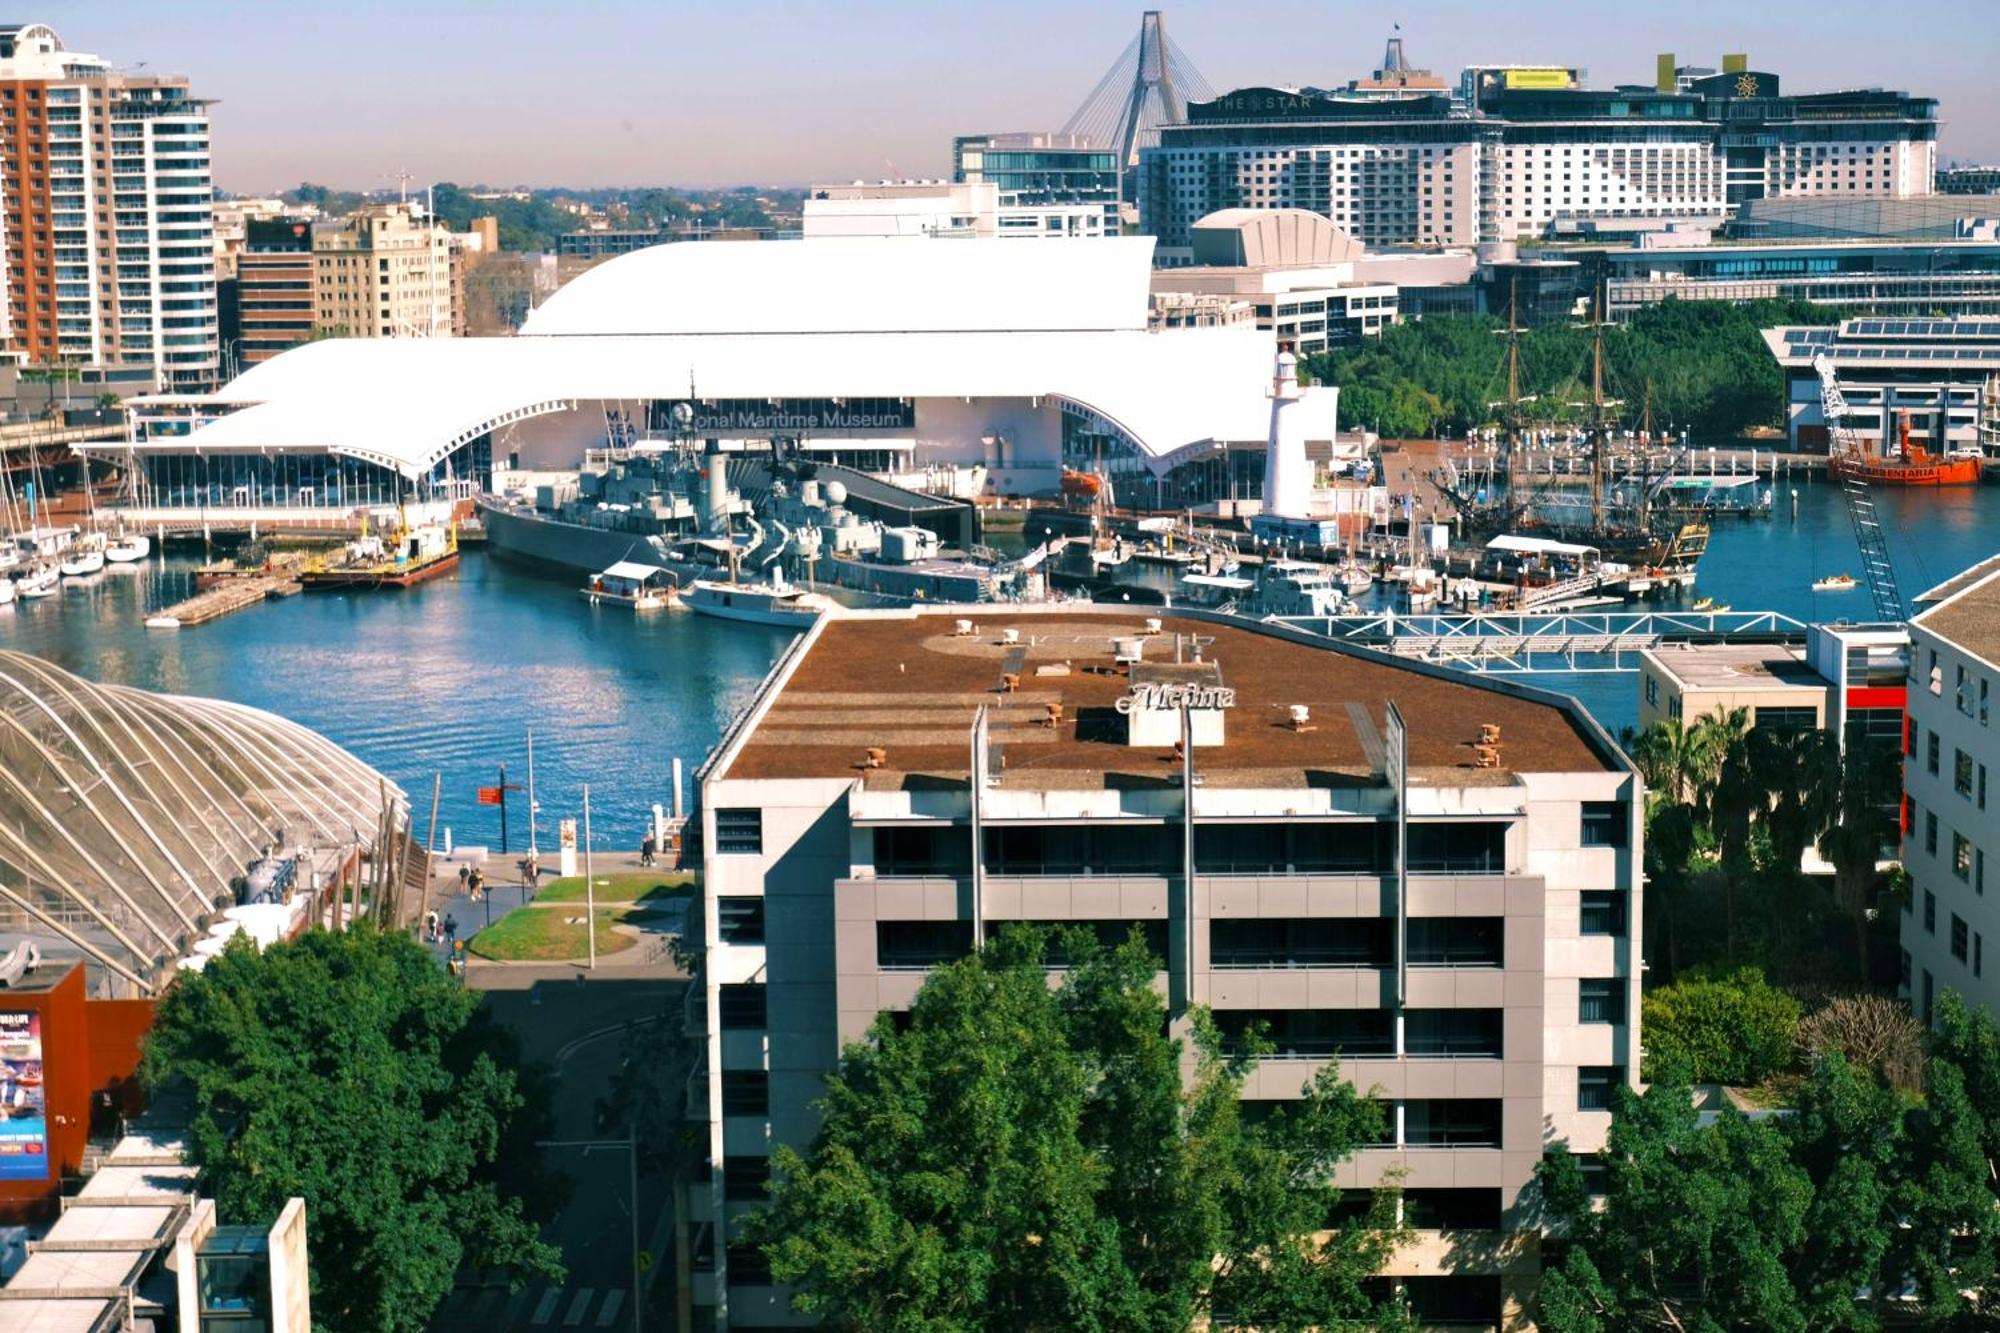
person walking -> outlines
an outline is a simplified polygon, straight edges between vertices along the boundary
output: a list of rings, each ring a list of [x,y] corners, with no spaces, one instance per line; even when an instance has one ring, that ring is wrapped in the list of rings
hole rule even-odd
[[[467,885],[471,901],[477,902],[483,899],[483,872],[475,867],[470,872]]]
[[[457,922],[454,917],[448,914],[444,917],[443,929],[446,942],[456,951]]]
[[[650,830],[643,836],[640,846],[641,867],[651,867],[654,863],[657,844],[654,833]]]
[[[437,943],[440,938],[440,924],[439,913],[434,909],[427,911],[424,924],[425,930],[425,939],[427,943]]]

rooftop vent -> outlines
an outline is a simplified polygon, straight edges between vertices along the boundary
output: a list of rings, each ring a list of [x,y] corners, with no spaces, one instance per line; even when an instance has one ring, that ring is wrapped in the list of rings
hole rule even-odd
[[[1020,631],[1016,628],[1007,628],[1002,630],[1001,640],[1002,644],[1011,645],[1018,644],[1020,640]]]
[[[1310,710],[1307,705],[1299,704],[1291,704],[1289,708],[1289,721],[1291,729],[1296,732],[1309,732],[1317,729],[1310,721]]]
[[[961,618],[954,621],[954,632],[956,637],[967,637],[973,635],[975,631],[974,623],[971,619]]]
[[[1146,618],[1145,623],[1145,633],[1149,636],[1158,635],[1163,632],[1163,621],[1159,618]]]
[[[1144,641],[1142,637],[1131,636],[1114,638],[1112,642],[1112,650],[1115,663],[1129,667],[1142,661],[1144,652]]]

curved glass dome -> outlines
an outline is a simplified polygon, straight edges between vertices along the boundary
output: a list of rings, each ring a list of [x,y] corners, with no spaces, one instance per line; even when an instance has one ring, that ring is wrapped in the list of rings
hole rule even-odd
[[[94,684],[32,656],[0,650],[0,917],[31,918],[31,930],[50,932],[145,991],[156,990],[159,976],[235,898],[234,884],[267,849],[342,849],[373,844],[385,800],[400,804],[402,792],[331,741],[281,717],[240,705]]]

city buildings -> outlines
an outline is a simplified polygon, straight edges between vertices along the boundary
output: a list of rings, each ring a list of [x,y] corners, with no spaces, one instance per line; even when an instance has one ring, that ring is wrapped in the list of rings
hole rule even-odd
[[[1991,558],[1921,596],[1910,624],[1909,731],[1904,767],[1906,799],[1902,861],[1910,876],[1901,927],[1903,991],[1917,1014],[1929,1023],[1940,991],[1954,991],[1971,1004],[2000,1014],[2000,977],[1985,970],[1985,942],[2000,941],[2000,879],[1988,895],[1988,874],[2000,875],[2000,788],[1988,790],[2000,773],[2000,595],[2000,557]]]
[[[1902,735],[1911,638],[1905,626],[1841,622],[1808,626],[1804,646],[1777,643],[1690,643],[1661,646],[1641,652],[1639,727],[1665,721],[1695,722],[1746,708],[1752,727],[1782,730],[1826,729],[1847,743],[1898,744]]]
[[[1010,210],[1024,206],[1090,205],[1103,211],[1102,231],[1115,235],[1120,228],[1120,174],[1117,151],[1081,136],[1046,133],[1005,133],[956,136],[953,142],[953,183],[995,185],[1001,206]]]
[[[1190,265],[1156,269],[1152,281],[1155,319],[1168,324],[1208,320],[1228,323],[1239,306],[1256,327],[1273,331],[1278,341],[1302,355],[1355,344],[1397,321],[1397,288],[1393,282],[1362,282],[1355,271],[1364,258],[1364,248],[1320,214],[1300,209],[1260,210],[1231,208],[1203,218],[1191,230]]]
[[[1899,199],[1930,194],[1935,163],[1936,102],[1898,92],[1784,93],[1778,76],[1733,57],[1721,72],[1684,69],[1665,56],[1656,84],[1590,90],[1580,69],[1555,66],[1482,66],[1465,70],[1456,96],[1429,85],[1343,90],[1247,88],[1188,105],[1186,123],[1160,127],[1158,145],[1143,152],[1138,191],[1142,229],[1159,238],[1166,253],[1188,244],[1192,221],[1218,209],[1300,207],[1322,213],[1367,245],[1469,243],[1534,238],[1556,224],[1580,218],[1726,218],[1748,201],[1769,197],[1868,197]]]
[[[0,204],[4,204],[5,306],[0,325],[8,353],[31,367],[68,367],[82,382],[114,392],[203,390],[214,386],[221,362],[213,235],[208,103],[194,95],[185,76],[117,69],[103,57],[70,51],[47,24],[0,26]]]
[[[1035,239],[1099,238],[1118,235],[1117,210],[1100,202],[1051,199],[1031,202],[1011,195],[995,182],[954,182],[917,180],[813,186],[803,205],[803,233],[806,238],[927,236],[932,237],[993,237]]]
[[[312,237],[316,286],[315,332],[325,336],[373,338],[450,336],[463,331],[462,297],[456,270],[458,255],[449,230],[415,203],[370,204],[345,217],[314,225]]]
[[[955,608],[829,616],[792,645],[700,772],[704,863],[703,1068],[690,1086],[690,1116],[706,1125],[710,1167],[689,1212],[696,1298],[727,1328],[801,1323],[738,1228],[762,1195],[773,1145],[809,1143],[826,1073],[883,1010],[906,1010],[930,967],[962,955],[1010,921],[1082,925],[1117,939],[1136,927],[1154,947],[1176,1029],[1185,1033],[1190,1005],[1211,1005],[1225,1035],[1264,1023],[1276,1048],[1251,1077],[1245,1096],[1260,1107],[1287,1101],[1338,1051],[1344,1072],[1387,1104],[1389,1135],[1339,1168],[1342,1185],[1365,1190],[1398,1173],[1417,1240],[1387,1267],[1424,1309],[1485,1325],[1517,1322],[1540,1269],[1530,1178],[1550,1143],[1583,1154],[1604,1144],[1611,1090],[1638,1073],[1640,780],[1574,700],[1332,645],[1287,629],[1186,612],[1154,621],[1100,607],[986,614]]]
[[[235,277],[224,284],[225,346],[232,355],[233,368],[255,365],[313,337],[317,324],[316,269],[313,222],[305,218],[244,219],[242,244],[235,257]]]
[[[1787,437],[1794,449],[1823,453],[1829,448],[1829,428],[1822,409],[1820,378],[1813,362],[1822,356],[1832,363],[1850,411],[1845,424],[1867,447],[1898,439],[1906,426],[1911,439],[1938,453],[1977,451],[2000,458],[2000,317],[1951,319],[1850,319],[1833,326],[1789,326],[1764,331],[1763,338],[1785,372],[1787,381]]]

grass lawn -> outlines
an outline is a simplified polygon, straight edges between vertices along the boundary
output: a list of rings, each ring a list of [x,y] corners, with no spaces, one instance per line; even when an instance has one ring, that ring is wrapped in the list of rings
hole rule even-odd
[[[696,875],[690,871],[640,871],[597,874],[594,897],[597,903],[638,903],[657,902],[692,891]],[[582,902],[585,896],[583,876],[549,878],[543,882],[533,901],[544,903]]]
[[[482,958],[506,961],[566,961],[587,957],[588,947],[581,918],[583,912],[529,905],[513,910],[494,924],[472,935],[467,952]],[[631,948],[636,942],[633,936],[612,929],[620,923],[644,914],[623,907],[597,910],[594,915],[596,950],[600,957]]]

